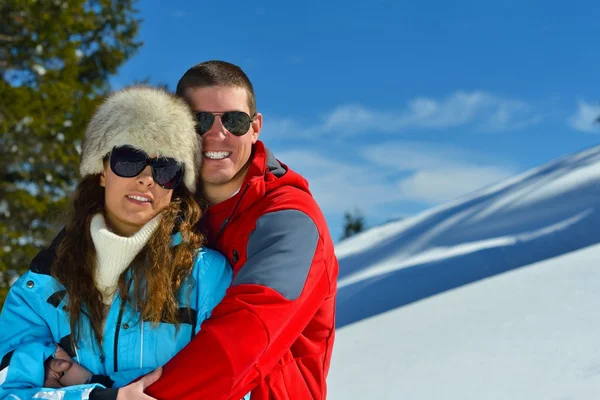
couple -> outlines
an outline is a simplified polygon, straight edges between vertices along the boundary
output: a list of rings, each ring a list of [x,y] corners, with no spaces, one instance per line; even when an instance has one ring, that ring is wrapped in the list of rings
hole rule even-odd
[[[278,161],[258,138],[262,124],[251,82],[239,67],[222,61],[209,61],[188,69],[177,85],[177,97],[155,88],[136,86],[111,94],[97,110],[85,133],[80,169],[83,177],[75,192],[70,220],[55,240],[32,261],[31,268],[11,288],[0,317],[0,399],[242,399],[324,399],[334,336],[335,295],[338,266],[326,223],[303,178]]]

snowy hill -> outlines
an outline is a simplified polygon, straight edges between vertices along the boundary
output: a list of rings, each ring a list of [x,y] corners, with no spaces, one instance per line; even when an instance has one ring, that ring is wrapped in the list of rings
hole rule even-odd
[[[600,274],[600,233],[600,146],[556,161],[417,216],[375,228],[339,244],[336,250],[340,261],[338,305],[338,333],[329,381],[329,399],[589,399],[600,398]]]

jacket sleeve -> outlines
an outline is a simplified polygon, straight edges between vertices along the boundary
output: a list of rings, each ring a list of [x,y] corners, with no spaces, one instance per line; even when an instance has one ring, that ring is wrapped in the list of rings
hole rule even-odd
[[[154,370],[154,368],[146,368],[142,369],[123,370],[116,372],[110,375],[93,375],[89,382],[92,384],[97,384],[98,386],[92,390],[89,396],[89,400],[116,400],[118,393],[118,389],[128,385]]]
[[[277,362],[301,334],[328,295],[331,287],[326,270],[326,263],[320,234],[313,220],[305,213],[295,210],[283,210],[266,214],[260,217],[247,245],[247,258],[222,301],[215,307],[210,318],[204,322],[198,335],[164,367],[162,377],[147,389],[147,394],[158,399],[238,399],[253,389],[273,368]]]
[[[109,375],[93,375],[90,380],[90,383],[98,383],[108,388],[120,388],[126,386],[132,382],[145,375],[153,371],[155,368],[144,368],[140,369],[120,370]]]
[[[53,356],[56,346],[49,327],[43,314],[39,298],[27,285],[28,272],[13,284],[5,301],[0,317],[0,399],[11,398],[45,398],[45,393],[61,392],[52,396],[66,400],[72,399],[87,399],[91,390],[100,385],[80,385],[62,389],[56,389],[42,388],[44,383],[44,361]]]

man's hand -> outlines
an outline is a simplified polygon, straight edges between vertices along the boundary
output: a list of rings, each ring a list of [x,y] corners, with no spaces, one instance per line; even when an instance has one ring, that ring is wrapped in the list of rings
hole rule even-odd
[[[162,373],[162,366],[152,372],[144,376],[137,381],[119,389],[117,396],[117,400],[157,400],[149,396],[144,393],[145,389],[159,379]]]
[[[50,359],[45,362],[45,378],[44,387],[57,388],[85,383],[92,373],[75,361],[58,345],[54,355],[55,359]]]
[[[45,371],[45,376],[44,387],[53,388],[60,388],[64,387],[59,381],[63,374],[65,372],[71,367],[71,363],[67,361],[59,359],[49,359],[44,363]]]
[[[59,379],[59,383],[64,387],[69,386],[83,384],[92,376],[92,373],[81,365],[73,360],[65,350],[58,345],[55,354],[56,359],[68,362],[70,366]]]

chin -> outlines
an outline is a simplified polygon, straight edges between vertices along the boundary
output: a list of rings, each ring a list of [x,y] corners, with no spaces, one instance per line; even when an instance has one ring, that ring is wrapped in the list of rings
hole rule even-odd
[[[210,174],[207,176],[203,175],[202,177],[203,181],[207,182],[207,183],[215,185],[218,184],[224,184],[229,182],[233,178],[235,174],[231,173],[228,170],[227,172],[223,171],[219,171],[219,173],[214,173]]]
[[[128,223],[132,225],[137,226],[141,228],[143,226],[148,222],[155,216],[153,215],[146,215],[142,216],[133,216],[128,219],[127,220]]]

